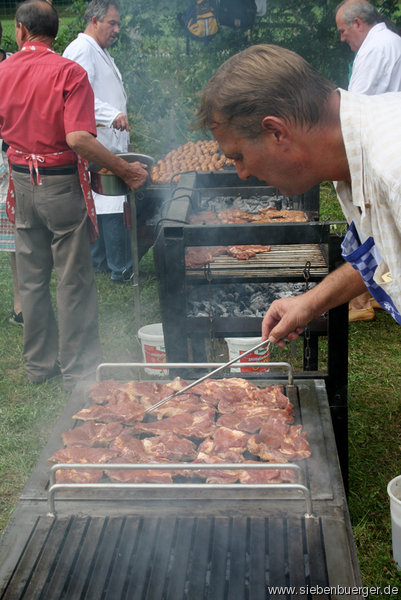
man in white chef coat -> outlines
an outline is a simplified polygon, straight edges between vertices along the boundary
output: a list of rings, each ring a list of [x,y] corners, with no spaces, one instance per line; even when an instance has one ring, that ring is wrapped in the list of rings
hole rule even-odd
[[[380,16],[375,7],[365,0],[345,0],[336,7],[336,25],[341,37],[341,41],[347,43],[356,54],[352,67],[352,71],[347,91],[357,94],[373,95],[401,91],[401,37],[389,29],[384,22],[381,22]],[[377,303],[373,300],[367,291],[349,302],[349,322],[374,320],[374,306],[378,307]]]
[[[87,72],[95,97],[95,114],[97,129],[97,139],[113,153],[126,152],[128,148],[130,127],[127,116],[126,97],[120,72],[108,50],[118,35],[120,23],[120,8],[114,0],[91,0],[85,12],[85,30],[65,49],[63,56],[80,64]],[[91,247],[93,264],[95,272],[111,271],[112,282],[121,283],[128,281],[132,272],[132,262],[128,232],[123,224],[123,207],[125,196],[106,196],[94,193],[94,198],[100,234],[100,238]]]

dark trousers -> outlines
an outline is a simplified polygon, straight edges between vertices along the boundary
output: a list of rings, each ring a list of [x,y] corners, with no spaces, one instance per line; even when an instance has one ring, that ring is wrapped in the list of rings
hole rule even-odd
[[[128,270],[132,269],[132,264],[130,241],[128,230],[124,226],[122,213],[113,213],[111,214],[101,214],[97,215],[97,219],[100,236],[91,246],[91,252],[94,271],[99,272],[111,271],[111,279],[116,280],[122,279],[124,272]]]

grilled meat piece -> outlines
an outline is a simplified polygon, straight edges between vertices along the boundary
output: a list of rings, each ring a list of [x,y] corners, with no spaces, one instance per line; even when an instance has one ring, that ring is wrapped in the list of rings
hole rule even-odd
[[[173,478],[172,471],[148,470],[109,469],[104,471],[111,481],[121,483],[173,483]],[[120,464],[131,464],[134,462],[127,458],[117,458],[119,459],[114,459],[109,463]]]
[[[239,260],[248,260],[257,255],[255,254],[270,252],[271,250],[271,246],[265,245],[240,245],[236,246],[230,246],[225,249],[228,255],[238,259]]]
[[[142,423],[138,423],[133,427],[134,433],[144,433],[156,435],[161,435],[166,432],[170,432],[182,437],[201,439],[212,434],[215,427],[214,417],[216,412],[212,409],[187,413],[171,416],[156,422]]]
[[[206,483],[234,483],[238,481],[239,477],[239,471],[234,469],[232,470],[207,469],[196,471],[196,474],[201,478],[206,480]],[[197,463],[214,464],[232,462],[217,456],[202,452],[200,452],[194,462]],[[233,462],[240,462],[239,459]]]
[[[123,426],[119,423],[112,423],[106,424],[89,421],[84,424],[84,425],[76,427],[62,434],[62,439],[65,446],[93,447],[98,446],[106,447],[119,435],[123,428]]]
[[[133,436],[130,428],[125,428],[122,432],[110,445],[110,449],[116,452],[120,456],[129,459],[133,462],[138,462],[143,463],[150,462],[151,458],[143,446],[143,441]]]
[[[164,460],[168,460],[173,462],[184,461],[193,461],[197,454],[195,444],[186,438],[179,437],[173,433],[168,432],[158,436],[143,439],[142,443],[145,450],[155,461]]]
[[[302,430],[302,425],[290,426],[285,430],[285,424],[277,422],[272,422],[263,426],[259,433],[251,437],[248,442],[248,451],[264,460],[271,462],[286,462],[308,458],[311,454],[310,447],[306,439],[306,435]]]
[[[248,470],[239,471],[239,479],[240,483],[247,484],[279,483],[286,482],[296,482],[296,475],[295,471],[288,469],[250,469]],[[250,460],[245,462],[251,462]]]
[[[59,483],[97,483],[101,481],[103,477],[103,471],[100,469],[94,470],[90,470],[67,469],[63,470],[56,470],[56,482]]]
[[[117,455],[117,452],[107,448],[91,448],[71,447],[67,447],[56,452],[49,458],[49,462],[58,463],[106,463]]]
[[[132,400],[127,397],[111,400],[105,405],[93,405],[78,412],[71,418],[86,421],[96,421],[106,423],[116,422],[119,423],[132,424],[143,419],[145,415],[145,407],[136,400]]]

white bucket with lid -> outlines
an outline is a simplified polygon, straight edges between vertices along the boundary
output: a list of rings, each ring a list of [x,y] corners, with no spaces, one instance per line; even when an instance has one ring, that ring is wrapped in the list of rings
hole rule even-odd
[[[245,364],[251,362],[270,362],[270,347],[263,346],[245,357],[241,359],[230,368],[231,372],[255,372],[268,371],[270,367],[252,367],[240,366],[241,363]],[[261,337],[251,337],[247,338],[225,338],[228,348],[229,361],[240,356],[262,341]]]
[[[140,328],[138,332],[138,336],[141,342],[144,362],[149,363],[166,363],[166,356],[162,323],[148,324]],[[168,375],[168,369],[145,368],[145,372],[155,375]]]
[[[392,527],[392,541],[393,557],[399,569],[401,569],[401,474],[390,481],[387,487],[387,490],[390,500],[391,523]]]

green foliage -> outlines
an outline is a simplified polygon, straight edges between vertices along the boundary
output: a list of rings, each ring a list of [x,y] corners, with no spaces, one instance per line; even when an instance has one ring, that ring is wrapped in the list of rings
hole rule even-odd
[[[128,95],[128,111],[132,127],[131,140],[135,149],[160,158],[174,147],[203,136],[189,128],[197,112],[198,94],[218,67],[230,56],[255,43],[273,43],[287,47],[301,54],[326,76],[345,87],[350,54],[345,45],[339,42],[334,20],[334,2],[321,0],[317,2],[285,0],[269,0],[267,14],[257,20],[252,31],[240,31],[222,26],[217,36],[207,43],[189,41],[177,18],[178,13],[185,9],[187,2],[162,2],[139,0],[121,0],[122,21],[119,39],[110,50],[120,68]],[[83,27],[82,15],[86,5],[82,0],[77,0],[72,7],[71,13],[77,15],[69,24],[68,28],[61,28],[55,47],[60,53]]]

